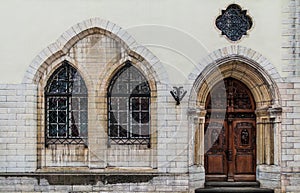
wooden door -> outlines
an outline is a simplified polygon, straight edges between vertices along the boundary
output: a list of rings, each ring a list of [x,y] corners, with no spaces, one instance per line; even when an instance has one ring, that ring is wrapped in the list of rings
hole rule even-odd
[[[206,179],[209,180],[225,181],[227,180],[228,168],[227,160],[228,144],[228,128],[226,122],[225,122],[221,120],[211,120],[210,124],[205,126],[205,159]]]
[[[226,100],[219,99],[215,97],[213,102],[209,96],[206,107],[207,111],[205,127],[205,161],[206,181],[256,181],[256,139],[255,106],[251,93],[245,85],[237,80],[230,78],[224,80],[225,84],[225,89],[220,88],[221,83],[212,90],[212,94],[215,92],[226,91]]]
[[[234,175],[233,178],[234,181],[255,181],[256,161],[256,143],[255,120],[247,119],[237,119],[232,122],[233,127],[233,137],[229,140],[233,140],[233,156],[232,154],[233,164],[232,171]]]

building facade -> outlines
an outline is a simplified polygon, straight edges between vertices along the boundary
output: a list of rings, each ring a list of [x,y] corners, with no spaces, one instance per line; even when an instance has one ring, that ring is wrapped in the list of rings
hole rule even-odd
[[[193,192],[210,181],[251,182],[259,181],[260,187],[272,189],[276,192],[299,192],[300,176],[300,113],[300,42],[300,1],[296,0],[258,1],[184,1],[94,1],[67,1],[59,2],[31,0],[27,2],[5,1],[2,12],[3,24],[12,29],[0,32],[2,41],[0,92],[0,192]],[[18,10],[18,17],[13,17],[8,22],[4,16]]]

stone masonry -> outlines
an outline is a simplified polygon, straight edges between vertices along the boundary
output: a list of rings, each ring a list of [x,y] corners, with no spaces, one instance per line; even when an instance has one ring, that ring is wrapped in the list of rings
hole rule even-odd
[[[299,116],[300,118],[299,110],[300,102],[299,98],[300,86],[299,78],[300,50],[300,10],[300,0],[291,0],[288,7],[283,11],[284,19],[282,24],[283,28],[282,34],[283,38],[282,49],[284,54],[283,55],[282,62],[285,67],[285,71],[287,75],[285,79],[286,83],[281,89],[283,106],[285,106],[285,110],[283,114],[282,127],[282,166],[281,172],[282,192],[299,192],[300,176],[299,178],[300,170],[300,146],[299,142],[300,136],[299,129],[300,125]]]
[[[252,49],[238,45],[233,45],[215,50],[202,60],[189,76],[189,81],[185,86],[188,91],[180,106],[176,106],[174,100],[170,94],[169,77],[159,59],[146,48],[140,45],[124,30],[115,24],[98,18],[89,19],[70,28],[55,42],[39,53],[30,66],[21,84],[0,84],[0,192],[102,192],[150,192],[191,193],[197,188],[204,186],[205,180],[203,142],[205,111],[202,104],[209,89],[204,80],[215,82],[216,72],[211,69],[218,69],[225,76],[228,71],[249,85],[261,108],[257,110],[258,133],[257,178],[262,187],[270,188],[278,192],[299,192],[300,186],[300,31],[300,0],[289,0],[289,6],[282,9],[282,55],[283,75],[279,74],[276,69],[264,56]],[[106,91],[112,77],[128,59],[145,75],[151,87],[151,148],[137,145],[129,146],[108,146],[107,141],[107,110]],[[44,137],[45,114],[44,89],[48,79],[64,60],[70,62],[81,74],[88,88],[89,112],[89,139],[88,147],[75,147],[71,145],[54,145],[46,148]],[[232,68],[237,60],[242,66],[237,70]],[[260,87],[255,87],[252,78],[261,83]]]

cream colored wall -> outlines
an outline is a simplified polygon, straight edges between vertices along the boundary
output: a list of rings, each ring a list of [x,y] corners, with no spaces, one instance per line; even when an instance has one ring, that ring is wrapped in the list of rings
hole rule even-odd
[[[215,50],[233,44],[226,40],[214,26],[215,19],[220,13],[221,9],[225,9],[230,3],[237,3],[247,10],[254,20],[254,26],[249,36],[244,38],[237,44],[254,49],[270,60],[280,71],[281,47],[281,9],[287,0],[237,0],[209,0],[95,0],[0,0],[0,18],[1,23],[0,40],[0,83],[21,83],[26,70],[35,56],[43,49],[53,42],[70,27],[86,19],[97,17],[108,20],[127,30],[140,43],[148,44],[148,48],[161,59],[171,77],[171,82],[178,83],[183,83],[187,76],[192,70],[201,57]],[[144,26],[149,24],[153,26]]]

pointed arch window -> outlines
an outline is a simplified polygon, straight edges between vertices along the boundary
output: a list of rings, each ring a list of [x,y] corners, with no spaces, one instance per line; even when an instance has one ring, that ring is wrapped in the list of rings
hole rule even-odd
[[[111,81],[109,86],[107,95],[108,99],[108,130],[109,144],[113,143],[118,144],[123,144],[127,145],[136,144],[144,144],[150,146],[150,88],[148,82],[143,74],[135,67],[130,63],[132,62],[127,61],[125,66],[117,72]]]
[[[83,144],[87,145],[88,123],[87,119],[88,115],[87,108],[88,103],[87,94],[87,89],[85,84],[81,76],[76,69],[71,66],[67,61],[64,61],[61,67],[56,70],[49,79],[45,88],[45,115],[46,125],[45,134],[46,146],[50,144]]]

